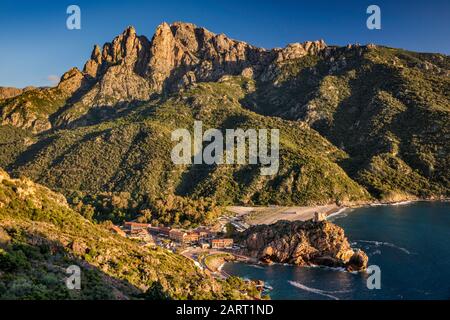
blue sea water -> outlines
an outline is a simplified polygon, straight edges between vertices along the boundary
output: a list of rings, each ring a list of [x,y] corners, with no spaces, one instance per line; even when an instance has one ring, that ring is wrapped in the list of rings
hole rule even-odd
[[[381,271],[381,289],[367,289],[367,279],[370,275],[366,273],[350,273],[342,270],[318,267],[300,267],[276,264],[271,266],[263,265],[251,265],[243,263],[227,263],[222,269],[228,273],[251,279],[262,279],[273,288],[270,292],[271,299],[413,299],[450,299],[450,202],[416,202],[402,205],[367,207],[350,210],[329,219],[334,223],[344,228],[346,234],[353,247],[363,249],[369,255],[369,265],[378,265]]]

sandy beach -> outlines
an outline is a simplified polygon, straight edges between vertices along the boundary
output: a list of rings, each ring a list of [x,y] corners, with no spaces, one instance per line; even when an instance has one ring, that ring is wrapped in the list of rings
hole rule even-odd
[[[295,206],[291,207],[287,206],[252,207],[238,206],[230,206],[226,209],[244,220],[248,225],[268,224],[272,224],[280,220],[299,221],[297,220],[303,221],[308,220],[313,218],[315,212],[323,213],[328,216],[342,209],[342,207],[340,207],[335,204],[319,206]]]

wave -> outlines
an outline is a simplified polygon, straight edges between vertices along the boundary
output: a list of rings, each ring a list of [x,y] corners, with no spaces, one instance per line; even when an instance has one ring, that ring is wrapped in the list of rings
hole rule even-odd
[[[370,254],[371,256],[376,255],[381,255],[381,251],[380,250],[376,250]]]
[[[399,201],[401,202],[392,203],[391,205],[393,206],[406,205],[411,203],[414,201]]]
[[[341,214],[349,208],[346,207],[344,207],[342,208],[337,211],[333,213],[332,213],[326,217],[327,220],[331,218],[335,217]]]
[[[376,241],[368,240],[356,240],[355,242],[372,244],[373,245],[377,246],[375,247],[385,246],[397,249],[409,255],[414,253],[411,252],[405,248],[397,246],[397,245],[387,242]]]
[[[271,291],[272,289],[273,291],[273,288],[269,282],[267,281],[265,281],[264,284],[264,288],[266,288],[266,289]]]
[[[372,203],[368,205],[371,207],[383,206],[387,206],[390,204],[384,203]]]
[[[314,293],[323,296],[336,300],[340,299],[332,294],[341,293],[346,293],[351,292],[347,290],[339,291],[327,291],[309,287],[299,282],[289,280],[288,283],[295,287],[305,291]]]
[[[343,267],[333,267],[320,265],[310,264],[311,265],[302,266],[302,268],[316,268],[328,270],[334,271],[345,272],[349,272]]]
[[[369,204],[370,207],[385,206],[395,206],[411,204],[412,203],[416,201],[410,200],[406,200],[404,201],[395,202],[383,203],[373,203]]]
[[[264,269],[264,267],[259,265],[253,264],[249,264],[249,266],[255,268],[260,269]]]

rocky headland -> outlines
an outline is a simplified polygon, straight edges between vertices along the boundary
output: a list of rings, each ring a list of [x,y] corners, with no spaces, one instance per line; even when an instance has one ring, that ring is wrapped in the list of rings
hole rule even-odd
[[[266,263],[286,263],[301,266],[307,266],[316,265],[332,267],[343,267],[350,271],[362,271],[367,268],[368,260],[367,256],[363,251],[352,249],[348,241],[342,228],[327,221],[316,221],[312,220],[304,221],[285,221],[283,220],[271,225],[260,225],[254,226],[245,231],[241,236],[242,242],[244,248],[242,253]]]

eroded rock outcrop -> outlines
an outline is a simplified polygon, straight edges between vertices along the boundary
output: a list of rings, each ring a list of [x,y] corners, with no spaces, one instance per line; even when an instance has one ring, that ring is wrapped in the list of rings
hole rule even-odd
[[[260,78],[269,80],[279,64],[311,54],[317,54],[328,46],[322,41],[299,43],[292,44],[283,49],[274,49],[268,50],[250,45],[245,42],[232,39],[223,34],[216,34],[190,23],[178,22],[170,24],[164,22],[158,26],[151,40],[144,36],[137,35],[134,27],[129,27],[111,41],[101,46],[95,44],[90,58],[85,64],[82,71],[72,68],[64,74],[56,88],[47,88],[35,93],[44,97],[20,99],[21,90],[0,90],[0,96],[10,97],[18,95],[17,100],[11,102],[1,110],[2,124],[9,124],[38,133],[56,127],[62,127],[88,123],[90,118],[89,114],[92,109],[108,107],[113,109],[104,109],[109,114],[127,104],[149,100],[153,94],[171,93],[199,82],[210,81],[217,81],[225,76],[241,75],[247,78],[255,78],[265,74]]]
[[[26,91],[35,89],[35,87],[30,87],[32,86],[21,89],[13,87],[0,87],[0,100],[5,99],[11,98],[17,96]]]
[[[296,221],[292,222],[286,221],[280,221],[271,225],[262,225],[254,226],[247,230],[243,235],[243,243],[245,248],[243,253],[267,263],[287,263],[301,266],[316,265],[320,265],[332,267],[344,267],[350,271],[360,271],[366,269],[368,261],[367,255],[361,250],[354,251],[351,247],[344,233],[343,229],[327,221],[321,221],[317,222],[310,220],[308,221]]]
[[[0,168],[0,183],[7,185],[12,185],[15,187],[13,189],[16,197],[20,200],[26,201],[31,204],[36,208],[40,208],[41,209],[45,207],[47,201],[62,207],[68,208],[68,204],[66,198],[61,194],[52,191],[46,187],[35,183],[29,179],[24,177],[19,179],[11,178],[7,172]],[[2,197],[0,200],[0,208],[10,205],[11,199],[10,197]]]

